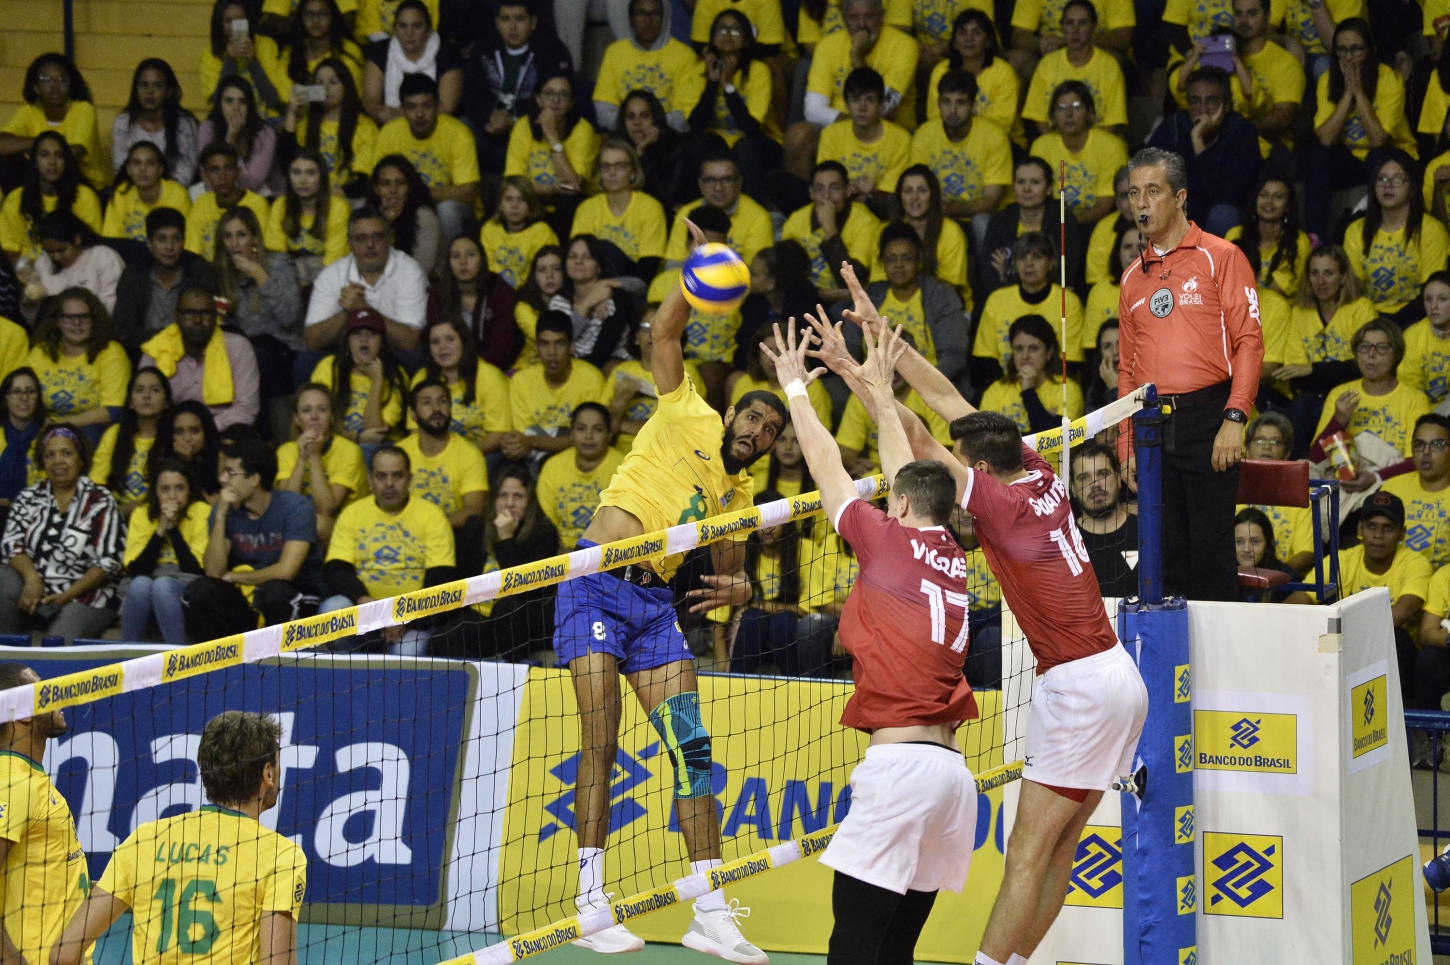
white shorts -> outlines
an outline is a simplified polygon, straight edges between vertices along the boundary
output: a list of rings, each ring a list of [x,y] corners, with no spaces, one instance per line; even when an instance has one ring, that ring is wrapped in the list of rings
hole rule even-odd
[[[1024,778],[1040,784],[1075,789],[1110,791],[1114,780],[1129,773],[1146,715],[1148,700],[1146,689],[1135,663],[1120,644],[1110,650],[1054,666],[1036,680],[1027,726]]]
[[[851,780],[851,808],[820,860],[822,864],[864,882],[904,895],[908,890],[930,892],[946,889],[960,894],[967,877],[975,841],[977,818],[977,795],[975,783],[960,752],[940,746],[900,743],[869,746],[864,759],[854,770]]]

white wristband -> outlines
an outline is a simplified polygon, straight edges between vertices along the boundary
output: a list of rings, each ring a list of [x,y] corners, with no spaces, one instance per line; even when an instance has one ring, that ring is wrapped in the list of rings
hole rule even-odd
[[[804,382],[800,379],[795,379],[785,387],[784,391],[788,400],[799,397],[808,399],[808,393]]]

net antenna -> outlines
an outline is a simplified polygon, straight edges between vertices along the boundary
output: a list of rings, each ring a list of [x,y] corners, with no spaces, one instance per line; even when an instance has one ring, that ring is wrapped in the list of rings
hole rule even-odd
[[[1067,215],[1066,198],[1066,161],[1059,161],[1059,195],[1060,211],[1059,234],[1060,288],[1061,319],[1060,358],[1062,382],[1062,448],[1059,477],[1066,483],[1070,480],[1070,441],[1072,420],[1069,405],[1067,360],[1068,350],[1067,305],[1067,269],[1065,227]]]

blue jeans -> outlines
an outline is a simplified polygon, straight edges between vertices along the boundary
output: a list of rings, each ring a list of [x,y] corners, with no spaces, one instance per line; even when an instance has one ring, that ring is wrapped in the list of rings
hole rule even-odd
[[[149,619],[154,614],[165,644],[174,647],[186,646],[185,612],[181,601],[187,584],[179,579],[167,576],[153,577],[134,577],[121,605],[122,639],[132,642],[144,640]]]
[[[762,662],[768,660],[774,662],[783,676],[801,676],[799,653],[796,648],[796,633],[798,617],[788,610],[770,614],[758,609],[752,608],[746,610],[741,619],[731,652],[730,673],[757,674]]]

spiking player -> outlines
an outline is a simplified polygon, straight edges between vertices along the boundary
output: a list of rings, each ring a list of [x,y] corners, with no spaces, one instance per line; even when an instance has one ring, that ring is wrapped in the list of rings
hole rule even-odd
[[[1015,421],[998,413],[976,412],[942,374],[908,347],[896,368],[933,410],[951,422],[955,458],[899,405],[894,425],[878,423],[881,437],[905,431],[915,458],[945,460],[956,476],[960,505],[975,518],[975,534],[1038,663],[1027,729],[1022,790],[1007,853],[1004,878],[975,965],[1024,965],[1061,910],[1081,832],[1105,791],[1129,770],[1147,710],[1147,693],[1135,664],[1115,639],[1086,550],[1072,515],[1067,490],[1044,459],[1022,443]],[[840,331],[807,316],[823,344],[816,354],[850,383],[858,382]],[[885,325],[848,264],[842,271],[856,305],[846,318],[876,332]]]
[[[823,370],[806,371],[807,344],[797,346],[793,326],[786,341],[776,327],[774,351],[763,345],[787,391],[800,444],[833,528],[851,544],[860,562],[860,575],[848,597],[839,628],[841,643],[852,655],[856,689],[842,716],[842,723],[872,735],[864,758],[851,775],[852,807],[820,861],[835,870],[832,899],[834,921],[827,963],[911,963],[917,940],[940,888],[960,892],[968,875],[976,831],[976,788],[955,737],[957,727],[978,712],[962,670],[968,639],[968,597],[961,591],[968,568],[964,553],[944,527],[955,504],[956,483],[948,467],[937,461],[915,460],[900,426],[880,433],[881,467],[891,486],[885,513],[859,498],[832,436],[813,411],[804,386]],[[856,370],[859,389],[868,392],[884,426],[896,420],[893,363],[904,345],[898,332],[884,331],[880,347],[863,331],[868,362]]]
[[[196,758],[209,804],[196,811],[141,824],[117,849],[86,902],[71,919],[49,965],[77,965],[99,937],[129,908],[134,918],[132,961],[143,965],[296,965],[296,924],[306,888],[306,858],[300,846],[258,823],[260,814],[275,805],[280,788],[279,754],[282,728],[273,718],[260,714],[226,711],[213,718],[204,728]]]
[[[582,911],[607,905],[602,862],[611,820],[608,787],[615,761],[621,710],[618,675],[623,672],[666,747],[672,764],[676,812],[695,874],[720,864],[720,831],[711,784],[711,740],[701,720],[693,658],[676,618],[669,580],[682,558],[656,556],[616,570],[560,583],[556,600],[555,652],[571,669],[581,716],[581,750],[575,798],[580,882],[576,902]],[[681,341],[690,308],[677,287],[665,299],[653,318],[651,371],[658,390],[658,408],[636,437],[631,450],[600,497],[600,504],[578,547],[594,547],[752,506],[750,465],[771,451],[787,417],[783,403],[772,392],[749,391],[721,417],[697,394],[685,373]],[[765,965],[768,956],[744,939],[735,921],[739,908],[727,908],[722,892],[716,889],[694,902],[694,919],[681,942],[688,947],[743,965]],[[744,543],[727,539],[711,544],[714,575],[702,577],[706,588],[689,592],[694,613],[749,603],[753,592],[745,568]],[[619,924],[575,943],[605,953],[639,951],[644,942]],[[705,239],[688,221],[696,245]]]

